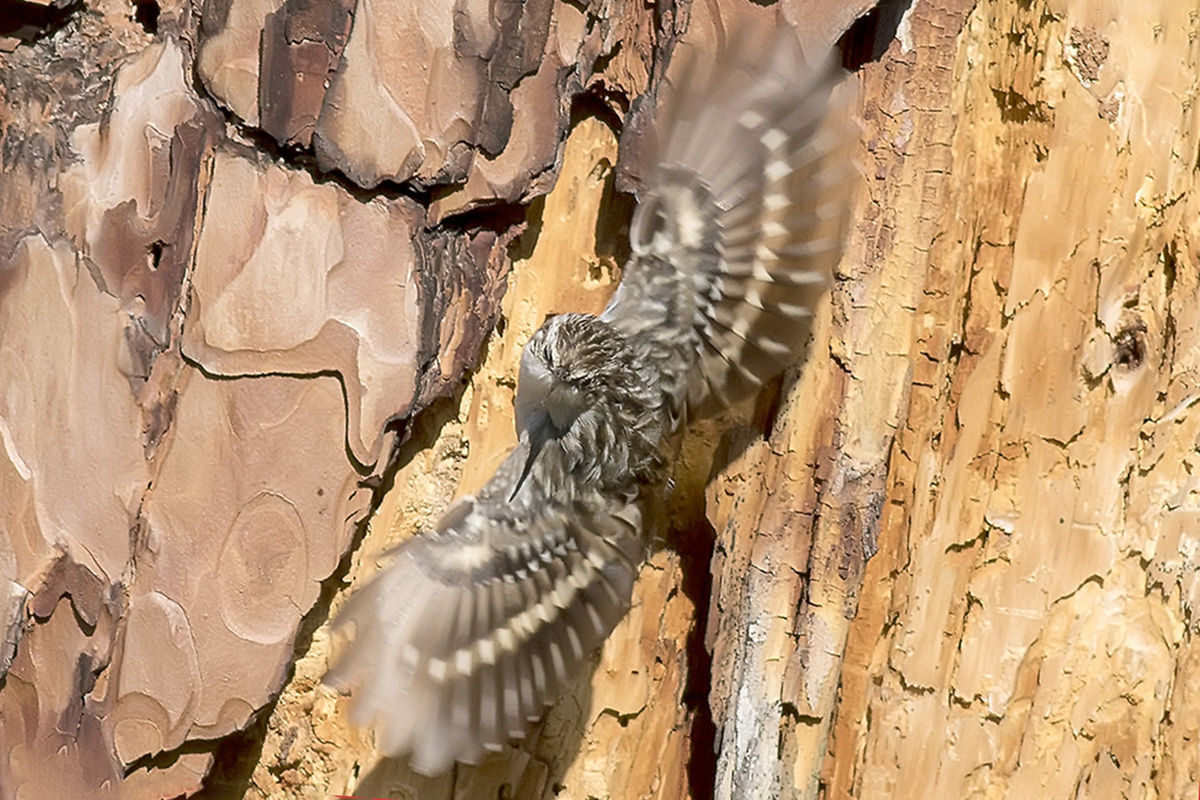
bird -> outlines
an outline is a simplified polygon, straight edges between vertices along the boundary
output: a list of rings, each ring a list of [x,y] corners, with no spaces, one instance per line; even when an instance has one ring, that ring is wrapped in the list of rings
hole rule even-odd
[[[656,118],[653,161],[630,225],[630,252],[617,288],[602,314],[565,313],[549,317],[522,350],[514,406],[519,442],[480,491],[455,501],[433,528],[402,543],[387,566],[346,602],[333,626],[347,641],[323,680],[351,697],[351,721],[375,729],[378,750],[407,758],[413,771],[436,776],[458,762],[471,763],[521,737],[586,670],[591,659],[628,610],[636,578],[655,540],[655,519],[669,485],[672,447],[686,424],[748,398],[798,359],[843,249],[855,171],[849,151],[854,134],[846,104],[834,90],[846,76],[833,51],[808,60],[792,31],[785,30],[772,47],[731,47],[707,79],[695,65],[672,88],[672,100]]]

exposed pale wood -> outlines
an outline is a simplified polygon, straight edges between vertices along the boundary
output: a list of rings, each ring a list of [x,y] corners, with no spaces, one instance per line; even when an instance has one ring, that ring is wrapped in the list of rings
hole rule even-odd
[[[1198,141],[1196,8],[1190,4],[1116,5],[1058,2],[918,5],[880,67],[868,67],[868,133],[878,145],[868,163],[879,219],[880,267],[899,261],[925,282],[914,309],[911,407],[893,450],[879,556],[871,565],[851,635],[835,740],[825,768],[830,797],[1188,797],[1197,794],[1200,771],[1195,705],[1196,573],[1191,461],[1196,349],[1190,345],[1195,315],[1195,157]]]
[[[341,604],[339,559],[351,590],[376,570],[389,546],[431,525],[456,495],[480,485],[513,441],[511,406],[519,348],[549,312],[600,309],[619,276],[620,224],[630,208],[611,189],[637,186],[639,142],[651,120],[648,92],[683,51],[708,52],[744,14],[770,18],[777,10],[743,2],[446,4],[165,1],[152,34],[122,3],[95,0],[55,32],[0,41],[0,697],[0,796],[125,797],[326,797],[336,792],[381,797],[702,797],[811,797],[1195,797],[1200,788],[1200,651],[1195,642],[1200,563],[1195,479],[1200,219],[1195,183],[1200,15],[1194,2],[1098,3],[1087,0],[929,0],[883,9],[884,46],[861,68],[864,184],[856,228],[805,370],[751,410],[706,424],[684,442],[670,511],[675,529],[641,574],[633,610],[597,658],[597,670],[517,746],[439,779],[423,779],[372,751],[371,733],[348,727],[343,699],[318,684],[331,649],[323,620]],[[808,42],[828,41],[874,4],[786,2],[779,9]],[[389,43],[398,29],[447,73],[423,73]],[[358,542],[355,524],[375,509],[370,528]]]

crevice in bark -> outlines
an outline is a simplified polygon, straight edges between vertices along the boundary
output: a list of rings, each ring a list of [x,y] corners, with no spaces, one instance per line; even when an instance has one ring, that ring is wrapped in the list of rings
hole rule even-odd
[[[977,532],[976,535],[964,541],[958,542],[952,542],[947,545],[944,551],[947,554],[959,553],[979,547],[982,549],[987,543],[990,529],[986,524],[983,529]]]
[[[646,704],[633,711],[624,713],[612,708],[606,708],[601,710],[599,716],[610,716],[614,718],[622,728],[628,727],[629,723],[633,720],[638,718],[646,709]]]
[[[158,22],[161,9],[156,0],[133,0],[134,14],[135,21],[151,36],[158,35]]]
[[[541,197],[529,203],[523,204],[494,201],[445,216],[440,221],[425,230],[430,233],[442,232],[468,234],[475,233],[486,230],[501,234],[525,225],[531,217],[540,219],[543,202],[539,204]]]
[[[411,184],[385,180],[373,187],[364,188],[339,171],[327,171],[320,168],[312,145],[305,147],[288,143],[281,143],[261,128],[248,124],[211,94],[196,70],[190,70],[191,85],[198,98],[208,103],[224,120],[229,142],[243,146],[252,152],[264,155],[290,169],[307,172],[316,185],[333,184],[345,190],[353,199],[365,204],[376,198],[393,199],[407,198],[427,209],[438,196],[458,190],[457,184],[424,189]]]
[[[85,9],[85,0],[74,0],[70,3],[45,5],[35,2],[25,2],[21,0],[0,0],[0,38],[10,37],[26,44],[54,34],[65,26],[79,12]]]
[[[918,696],[923,696],[935,693],[936,689],[931,686],[923,686],[909,683],[904,672],[898,669],[894,670],[899,682],[900,688],[906,693]]]
[[[628,107],[629,102],[622,93],[608,91],[601,85],[596,85],[576,94],[572,98],[568,125],[563,137],[564,141],[575,128],[586,118],[592,117],[605,124],[619,141],[624,124],[614,107],[614,103],[624,108]]]
[[[251,373],[222,373],[214,371],[198,359],[180,349],[180,357],[183,362],[196,370],[208,380],[224,381],[250,380],[274,377],[281,377],[302,380],[310,380],[322,378],[332,378],[338,382],[342,399],[344,414],[342,438],[347,460],[358,474],[365,477],[371,473],[371,465],[361,463],[350,448],[349,429],[350,424],[348,410],[349,402],[344,376],[336,369],[324,369],[307,372],[292,372],[280,370],[267,370]]]
[[[821,717],[808,714],[804,714],[800,712],[796,705],[788,701],[784,701],[781,706],[781,715],[785,718],[790,720],[797,725],[812,726],[816,726],[822,723]]]
[[[695,619],[685,643],[687,674],[681,698],[691,717],[690,747],[687,767],[688,783],[693,797],[713,797],[716,783],[717,734],[709,699],[712,683],[712,656],[705,643],[712,592],[712,561],[716,535],[704,514],[704,503],[702,495],[697,502],[688,503],[694,517],[669,533],[669,543],[679,555],[682,580],[680,589],[693,605]]]
[[[857,71],[870,62],[879,61],[895,39],[901,23],[912,4],[912,0],[882,0],[853,23],[837,42],[842,52],[843,66],[850,71]]]
[[[227,129],[245,144],[290,168],[307,172],[316,184],[332,183],[342,188],[359,202],[366,203],[378,197],[390,199],[405,197],[428,209],[438,199],[462,190],[462,182],[456,182],[427,185],[412,181],[400,182],[386,179],[371,187],[361,186],[337,169],[321,169],[313,145],[302,146],[292,143],[282,143],[261,127],[249,124],[213,96],[198,74],[193,72],[191,77],[193,89],[199,97],[207,99],[224,117]],[[631,102],[624,92],[611,89],[602,81],[598,81],[572,95],[569,122],[562,130],[562,141],[581,119],[591,116],[600,119],[619,137],[622,129],[622,116],[629,113]],[[497,216],[499,210],[501,220],[522,213],[529,203],[508,203],[498,200],[461,213],[452,215],[438,222],[437,228],[450,227],[457,230]],[[155,0],[137,0],[135,11],[138,21],[142,22],[142,6],[158,7]],[[597,61],[603,64],[606,57],[611,60],[620,50],[619,46]],[[465,143],[481,156],[486,154],[482,147]],[[155,30],[158,24],[156,12],[153,18]],[[486,224],[489,229],[495,230],[495,224]],[[155,32],[143,23],[149,33]]]
[[[1147,346],[1146,337],[1148,328],[1145,321],[1135,316],[1120,329],[1114,338],[1115,353],[1114,360],[1114,365],[1130,370],[1136,369],[1141,366],[1145,360],[1147,353]]]
[[[1052,121],[1051,116],[1046,107],[1039,102],[1032,101],[1020,93],[1012,89],[1003,90],[999,89],[993,89],[992,94],[1000,113],[1001,121],[1022,124],[1031,122],[1042,123],[1048,123]]]
[[[210,782],[218,773],[220,761],[219,754],[227,750],[233,751],[248,760],[252,768],[261,753],[261,736],[258,741],[257,750],[251,737],[255,728],[260,727],[265,736],[268,709],[273,708],[273,703],[254,715],[250,726],[229,736],[218,739],[189,739],[182,745],[172,750],[142,756],[125,767],[122,775],[126,778],[141,770],[146,772],[170,769],[184,755],[212,753],[215,759],[213,768],[204,782],[201,791],[190,797],[213,800],[241,795],[248,785],[249,771],[246,783],[241,785],[241,791],[234,792],[232,787],[239,786],[236,782],[222,783],[222,790],[212,794],[206,793]]]
[[[1177,244],[1174,240],[1164,248],[1162,256],[1164,278],[1165,316],[1161,337],[1162,338],[1161,355],[1158,366],[1159,371],[1169,373],[1171,364],[1176,363],[1176,353],[1178,330],[1175,313],[1175,304],[1172,292],[1177,278],[1178,264],[1178,255]]]
[[[217,108],[224,117],[228,129],[236,132],[237,137],[230,140],[246,145],[291,169],[307,172],[316,185],[332,184],[338,186],[359,202],[365,204],[377,198],[390,199],[407,198],[427,209],[438,196],[458,190],[457,184],[424,189],[410,183],[385,180],[370,188],[359,185],[338,170],[327,171],[320,167],[312,147],[303,147],[293,144],[281,144],[272,136],[261,129],[248,124],[213,98],[197,76],[192,87]]]

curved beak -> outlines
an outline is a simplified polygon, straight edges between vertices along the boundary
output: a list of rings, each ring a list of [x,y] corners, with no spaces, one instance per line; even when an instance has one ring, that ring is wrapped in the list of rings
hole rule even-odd
[[[530,473],[533,465],[545,444],[564,435],[585,408],[584,398],[579,391],[557,379],[543,363],[530,355],[528,349],[522,356],[515,406],[517,429],[528,449],[525,465],[509,499],[514,499]]]
[[[525,482],[537,457],[545,443],[550,438],[539,431],[537,435],[530,433],[521,435],[528,449],[528,453],[520,476],[514,486],[508,500],[512,502]]]

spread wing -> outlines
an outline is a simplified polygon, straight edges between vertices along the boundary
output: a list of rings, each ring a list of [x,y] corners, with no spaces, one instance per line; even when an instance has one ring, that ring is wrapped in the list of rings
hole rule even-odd
[[[784,31],[772,49],[741,47],[717,62],[707,83],[687,78],[676,89],[673,102],[659,125],[666,127],[656,162],[631,227],[632,256],[604,318],[633,338],[673,337],[687,346],[683,353],[660,347],[666,383],[676,382],[694,416],[707,414],[751,394],[795,360],[806,343],[816,309],[830,283],[831,270],[841,255],[855,173],[848,151],[855,135],[845,103],[834,100],[834,88],[846,74],[829,54],[818,62],[807,61],[790,31]]]
[[[392,755],[410,754],[412,768],[431,775],[521,735],[584,669],[588,659],[625,614],[646,544],[637,497],[608,495],[540,462],[521,485],[531,446],[525,438],[479,495],[459,502],[431,532],[400,545],[391,564],[346,604],[335,627],[353,634],[325,681],[352,692],[352,717],[358,724],[375,724],[381,749]],[[649,365],[643,377],[699,412],[750,393],[788,364],[799,351],[840,250],[850,183],[845,128],[830,123],[830,96],[840,73],[833,65],[808,66],[795,43],[783,39],[767,59],[748,58],[720,68],[721,77],[686,91],[675,105],[659,168],[633,222],[633,255],[605,319],[620,330]]]
[[[475,762],[485,753],[524,735],[528,726],[584,671],[590,657],[625,614],[645,549],[638,507],[582,492],[566,501],[549,497],[509,502],[508,497],[525,461],[526,451],[518,447],[479,496],[462,500],[447,512],[434,533],[418,536],[400,545],[390,566],[348,601],[334,628],[354,632],[324,681],[333,687],[352,691],[352,721],[376,727],[379,748],[390,755],[411,754],[411,768],[430,775],[446,770],[454,761]]]

